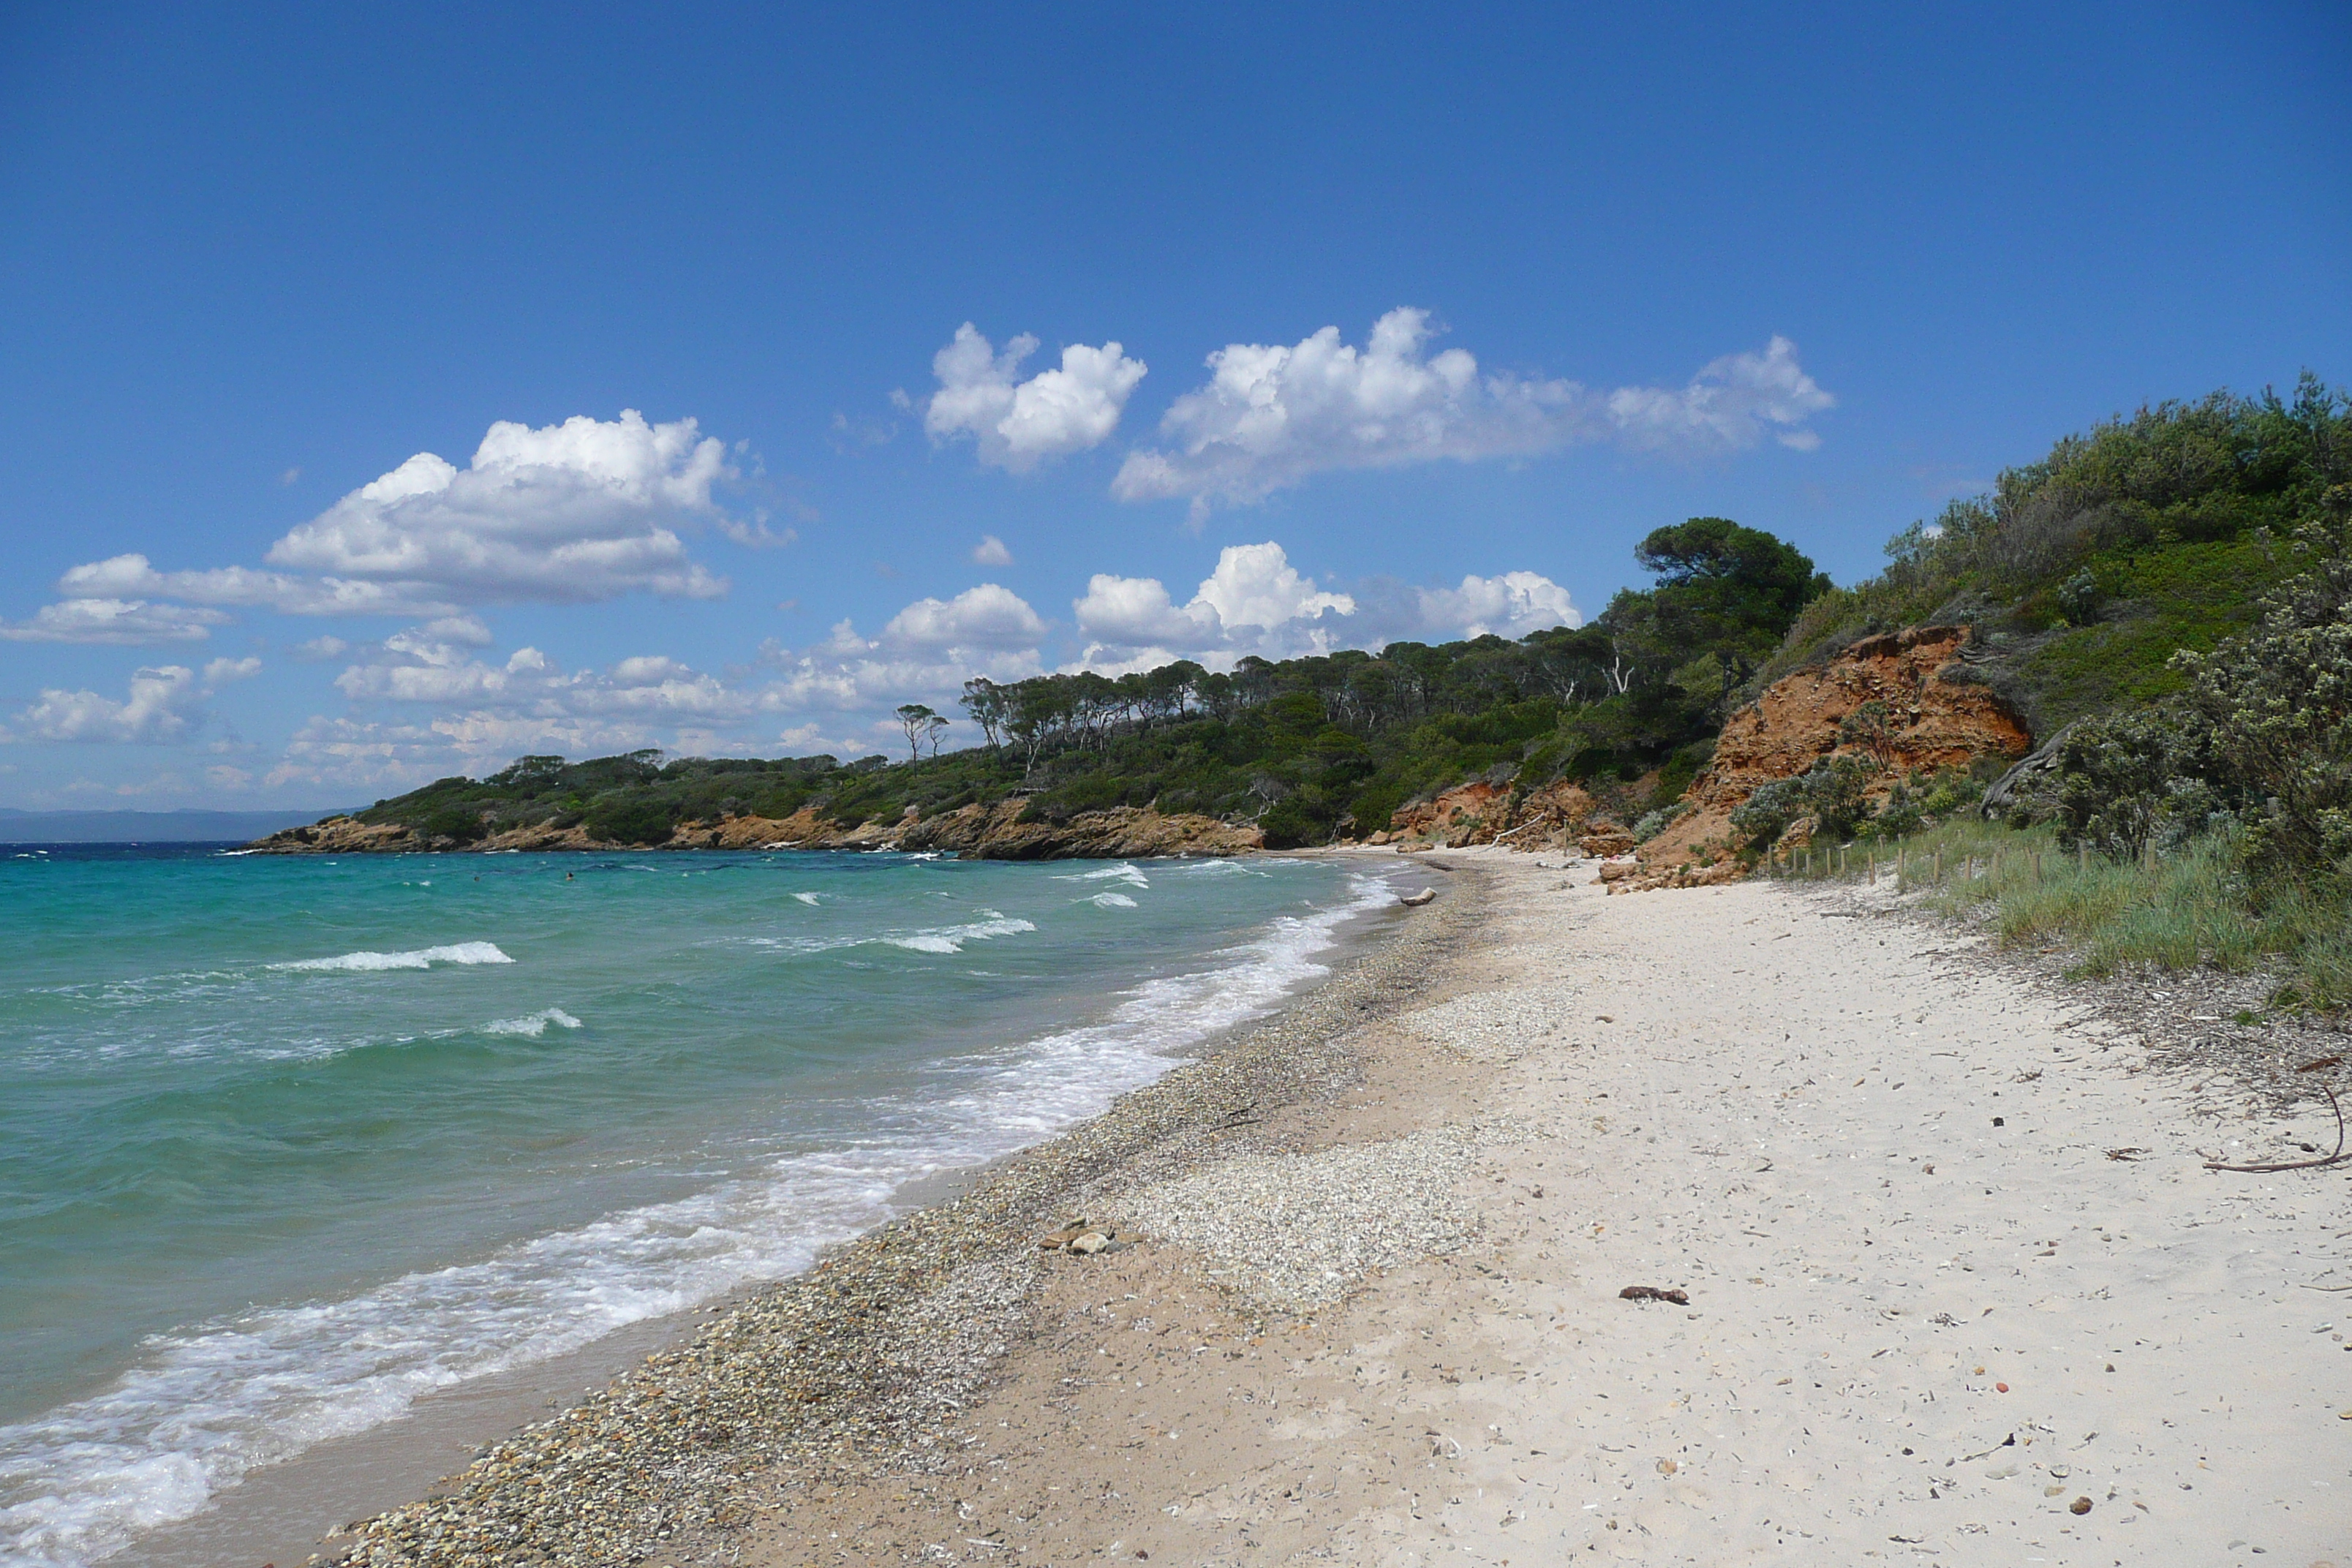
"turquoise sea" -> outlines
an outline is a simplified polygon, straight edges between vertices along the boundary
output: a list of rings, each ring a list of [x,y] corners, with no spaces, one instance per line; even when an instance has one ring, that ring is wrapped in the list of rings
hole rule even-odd
[[[1326,862],[1276,860],[1006,865],[898,855],[741,854],[270,858],[196,847],[0,849],[0,1561],[51,1566],[135,1558],[141,1533],[199,1511],[256,1468],[402,1416],[421,1395],[573,1351],[617,1330],[804,1267],[818,1249],[887,1217],[908,1183],[994,1158],[1086,1117],[1319,974],[1344,923],[1389,901],[1377,878]]]

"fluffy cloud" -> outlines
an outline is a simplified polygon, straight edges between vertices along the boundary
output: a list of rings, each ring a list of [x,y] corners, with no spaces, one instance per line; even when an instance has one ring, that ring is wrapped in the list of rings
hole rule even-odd
[[[1515,639],[1539,629],[1582,623],[1566,590],[1539,574],[1517,570],[1489,578],[1467,574],[1457,588],[1413,588],[1380,581],[1347,593],[1327,591],[1292,567],[1282,546],[1271,542],[1223,549],[1216,569],[1181,606],[1158,579],[1097,574],[1074,606],[1080,633],[1088,642],[1076,667],[1113,673],[1147,668],[1185,656],[1223,669],[1247,655],[1274,658],[1326,653],[1343,647],[1376,647],[1399,639],[1451,640],[1492,633]]]
[[[381,614],[387,615],[436,615],[452,607],[428,589],[416,584],[390,584],[334,578],[314,579],[242,567],[164,572],[155,569],[145,554],[128,553],[70,568],[58,581],[59,592],[76,595],[159,595],[205,605],[263,607],[297,615]],[[183,613],[213,616],[217,612],[197,609]]]
[[[992,534],[984,534],[981,542],[970,553],[970,559],[976,564],[1003,567],[1012,564],[1013,558],[1009,549],[1001,539]]]
[[[385,701],[479,710],[467,716],[479,728],[492,719],[545,723],[627,715],[660,720],[739,721],[756,711],[757,700],[666,656],[624,658],[605,672],[562,670],[534,647],[519,647],[503,660],[486,660],[471,651],[489,640],[486,629],[467,616],[410,628],[387,638],[336,678],[336,687],[355,702]]]
[[[263,662],[257,656],[236,659],[221,658],[211,660],[205,668],[204,682],[207,690],[215,689],[230,681],[250,678],[260,670]]]
[[[33,741],[162,743],[183,739],[195,723],[200,690],[195,672],[184,666],[164,666],[137,669],[130,679],[127,698],[118,700],[91,690],[46,689],[38,700],[18,714],[14,738]]]
[[[1432,331],[1426,311],[1404,307],[1380,318],[1362,350],[1342,342],[1337,327],[1327,327],[1292,346],[1233,343],[1209,355],[1210,383],[1178,398],[1160,421],[1163,447],[1130,452],[1114,481],[1114,494],[1127,500],[1190,497],[1199,516],[1212,501],[1250,504],[1321,471],[1537,454],[1574,443],[1612,440],[1637,449],[1696,455],[1753,447],[1769,434],[1799,449],[1818,444],[1802,423],[1835,401],[1802,373],[1791,342],[1776,336],[1763,352],[1717,358],[1681,388],[1632,387],[1600,392],[1566,380],[1528,380],[1505,373],[1482,374],[1474,356],[1460,348],[1427,354]]]
[[[1097,574],[1074,606],[1080,633],[1090,641],[1081,662],[1089,668],[1139,668],[1188,655],[1226,668],[1244,655],[1276,658],[1327,652],[1348,642],[1347,620],[1357,609],[1349,595],[1325,592],[1290,565],[1282,546],[1270,542],[1223,548],[1216,567],[1188,603],[1179,607],[1160,580]]]
[[[165,572],[137,552],[71,567],[58,583],[65,599],[0,632],[10,639],[132,644],[199,639],[228,618],[217,606],[263,607],[288,614],[449,616],[468,604],[595,602],[635,591],[701,599],[722,595],[727,584],[690,559],[677,529],[708,524],[745,544],[789,543],[791,537],[730,519],[712,500],[713,484],[734,474],[719,441],[701,436],[693,419],[655,425],[630,409],[614,422],[579,416],[539,429],[513,422],[494,423],[463,470],[432,453],[419,453],[282,537],[267,552],[273,570],[239,566]]]
[[[1047,626],[1026,602],[999,584],[982,584],[948,601],[927,597],[905,607],[887,624],[882,638],[886,644],[918,650],[1034,648],[1046,634]]]
[[[265,783],[401,788],[456,772],[484,773],[529,751],[590,756],[655,744],[709,756],[757,750],[740,729],[772,707],[767,697],[662,655],[626,657],[605,669],[566,671],[536,647],[519,647],[501,659],[478,652],[488,634],[468,616],[405,629],[368,648],[337,678],[336,685],[357,706],[350,715],[314,717],[299,729]],[[431,710],[418,717],[382,717],[382,704]]]
[[[794,653],[771,644],[762,650],[763,660],[779,669],[779,678],[761,694],[763,710],[794,716],[814,710],[838,716],[884,712],[901,702],[919,700],[952,714],[962,683],[977,675],[1001,681],[1019,680],[1044,671],[1038,647],[1051,628],[1024,600],[998,584],[982,584],[946,601],[928,597],[907,605],[888,621],[879,637],[863,637],[847,619],[835,625],[824,640]],[[806,723],[786,733],[815,737],[819,730]]]
[[[170,665],[136,669],[129,679],[126,696],[119,700],[90,689],[48,689],[17,715],[14,728],[0,732],[4,740],[163,744],[187,739],[205,719],[201,700],[230,681],[250,678],[263,668],[259,658],[215,658],[205,666],[201,678],[188,667]]]
[[[465,470],[429,452],[418,454],[281,538],[267,554],[270,563],[325,576],[433,591],[455,603],[591,602],[641,589],[670,596],[716,597],[725,585],[688,559],[674,524],[718,520],[711,486],[730,472],[720,441],[701,436],[692,418],[651,426],[634,409],[614,422],[579,416],[541,429],[505,420],[491,426]]]
[[[142,599],[90,596],[71,598],[44,606],[28,621],[14,624],[0,622],[0,639],[121,646],[206,639],[211,626],[226,623],[230,617],[217,610],[148,602]]]
[[[1089,448],[1108,438],[1116,428],[1127,399],[1148,371],[1142,362],[1126,357],[1118,342],[1109,342],[1097,348],[1076,343],[1064,348],[1060,367],[1018,381],[1019,366],[1038,348],[1038,339],[1025,333],[1013,339],[1001,353],[967,321],[932,362],[940,388],[924,405],[925,429],[935,441],[968,436],[976,439],[982,462],[1024,473],[1043,461]]]
[[[1416,590],[1421,634],[1443,637],[1473,637],[1491,634],[1515,640],[1538,630],[1582,625],[1582,620],[1567,590],[1537,573],[1515,570],[1494,577],[1465,575],[1459,588]]]

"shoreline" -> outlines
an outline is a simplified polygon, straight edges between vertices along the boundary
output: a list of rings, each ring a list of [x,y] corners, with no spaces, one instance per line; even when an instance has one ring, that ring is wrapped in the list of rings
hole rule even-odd
[[[1034,1171],[1010,1177],[1005,1170],[1042,1157],[1064,1141],[1087,1136],[1104,1118],[1118,1116],[1128,1100],[1211,1065],[1287,1020],[1384,952],[1409,924],[1426,924],[1428,914],[1378,907],[1351,916],[1333,929],[1333,942],[1317,958],[1332,971],[1264,1015],[1187,1048],[1186,1061],[1101,1114],[1035,1145],[978,1166],[918,1178],[894,1195],[892,1208],[912,1211],[826,1253],[802,1276],[740,1288],[719,1300],[632,1325],[576,1352],[426,1395],[409,1415],[255,1471],[201,1514],[156,1530],[131,1550],[163,1568],[205,1568],[214,1563],[299,1563],[316,1552],[336,1559],[363,1540],[330,1526],[372,1515],[398,1516],[448,1496],[484,1456],[495,1461],[499,1451],[590,1405],[609,1403],[614,1389],[645,1373],[648,1358],[683,1355],[740,1312],[759,1313],[765,1299],[782,1290],[829,1296],[856,1267],[846,1254],[879,1251],[894,1279],[906,1278],[903,1236],[923,1215],[957,1206],[1001,1178],[1034,1186]],[[1384,855],[1376,868],[1397,892],[1437,879]],[[865,1314],[853,1310],[844,1329],[863,1331]],[[804,1300],[789,1309],[796,1323],[809,1316]],[[822,1273],[829,1282],[820,1293],[808,1284]],[[835,1332],[829,1343],[862,1337]]]
[[[749,1530],[681,1544],[654,1561],[698,1567],[1057,1561],[1254,1564],[1617,1562],[1703,1565],[1763,1560],[2094,1563],[2345,1561],[2352,1331],[2334,1314],[2352,1281],[2340,1171],[2249,1176],[2205,1171],[2199,1143],[2231,1133],[2263,1149],[2312,1129],[2240,1102],[2217,1130],[2200,1085],[2169,1069],[2168,1048],[2069,994],[2030,984],[1954,926],[1883,919],[1764,882],[1619,900],[1528,857],[1450,852],[1482,885],[1464,933],[1402,1005],[1364,1019],[1343,1043],[1356,1075],[1171,1162],[1113,1171],[1088,1201],[1139,1239],[1116,1256],[1053,1260],[1029,1293],[1023,1335],[952,1430],[946,1461],[776,1479]],[[1684,1289],[1686,1303],[1623,1300],[1626,1286]]]
[[[1451,887],[1307,994],[1079,1127],[977,1173],[968,1191],[845,1244],[805,1275],[758,1290],[562,1415],[499,1445],[450,1487],[330,1542],[338,1560],[382,1564],[653,1563],[684,1568],[1078,1559],[1229,1563],[1633,1561],[1714,1565],[1788,1550],[1946,1563],[2214,1561],[2249,1543],[2297,1563],[2340,1542],[2352,1333],[2325,1315],[2352,1282],[2335,1172],[2252,1178],[2201,1171],[2217,1096],[2090,986],[2059,988],[1952,922],[1763,882],[1616,900],[1580,864],[1486,848],[1413,858]],[[1124,1246],[1093,1258],[1043,1255],[1034,1241],[1079,1211],[1118,1226]],[[2231,1106],[2239,1146],[2297,1135],[2274,1107]],[[1686,1289],[1687,1308],[1620,1301],[1625,1284]]]

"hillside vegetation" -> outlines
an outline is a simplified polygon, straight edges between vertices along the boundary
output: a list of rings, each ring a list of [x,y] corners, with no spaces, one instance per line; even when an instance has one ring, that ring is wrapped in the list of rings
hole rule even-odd
[[[1653,585],[1622,593],[1588,626],[1240,665],[1220,673],[1186,661],[1120,678],[1069,673],[965,688],[961,721],[908,705],[908,759],[667,760],[652,752],[582,763],[530,756],[484,780],[447,779],[361,814],[448,846],[531,825],[578,826],[600,842],[663,844],[679,823],[812,813],[843,829],[1020,798],[1022,821],[1055,825],[1107,806],[1150,807],[1256,825],[1275,848],[1370,835],[1401,807],[1474,778],[1521,797],[1563,778],[1578,781],[1642,838],[1669,824],[1724,724],[1785,676],[1823,667],[1864,639],[1916,626],[1971,628],[1943,678],[1986,685],[2053,750],[1988,824],[1971,812],[1999,761],[1901,778],[1893,707],[1869,700],[1837,721],[1835,754],[1756,789],[1729,814],[1730,841],[1706,852],[1752,863],[1784,842],[1943,835],[1968,860],[2033,870],[1987,883],[2004,933],[2063,933],[2107,961],[2285,963],[2310,1001],[2352,999],[2352,406],[2308,375],[2289,397],[2218,394],[2103,423],[1895,536],[1879,576],[1839,589],[1790,542],[1718,518],[1655,530],[1636,551]],[[982,743],[944,751],[952,723]],[[2071,862],[2072,893],[2045,879]]]
[[[1057,823],[1086,811],[1129,805],[1256,823],[1277,848],[1381,829],[1398,806],[1448,784],[1482,775],[1526,788],[1571,776],[1634,815],[1679,794],[1701,763],[1725,702],[1828,582],[1799,551],[1769,534],[1718,519],[1697,519],[1651,533],[1638,553],[1656,585],[1620,594],[1592,626],[1538,632],[1516,642],[1490,636],[1435,647],[1414,643],[1280,661],[1245,658],[1228,674],[1184,661],[1137,675],[1055,674],[1012,684],[969,683],[962,706],[983,744],[921,756],[940,737],[937,714],[908,705],[908,761],[665,759],[651,751],[579,763],[534,755],[485,779],[448,778],[359,814],[362,822],[404,824],[427,838],[464,845],[502,830],[551,822],[619,843],[663,843],[677,823],[743,816],[782,818],[805,806],[843,827],[1025,796],[1024,819]]]
[[[2352,426],[2343,396],[2305,375],[2292,399],[2218,393],[2195,403],[2167,403],[2060,440],[2042,460],[2001,472],[1990,494],[1952,501],[1934,521],[1916,523],[1887,543],[1888,566],[1877,578],[1815,598],[1750,683],[1752,689],[1870,635],[1909,625],[1972,624],[1990,659],[1978,667],[2041,733],[2113,707],[2143,705],[2186,689],[2186,676],[2169,662],[2179,650],[2206,651],[2254,624],[2263,595],[2303,568],[2290,546],[2296,530],[2325,512],[2330,489],[2352,480]]]
[[[1967,621],[1978,629],[1975,668],[2053,741],[2050,765],[2009,791],[1986,824],[1956,814],[1975,790],[1964,781],[1941,780],[1934,811],[1922,811],[1921,781],[1901,781],[1877,811],[1840,824],[1855,837],[1932,834],[1914,848],[1990,868],[1962,893],[1984,904],[2003,940],[2074,942],[2095,972],[2126,963],[2273,965],[2287,974],[2279,997],[2336,1008],[2352,1003],[2352,406],[2308,376],[2291,400],[2217,394],[2196,404],[2166,404],[2061,442],[2043,461],[2002,474],[1997,488],[1896,537],[1881,577],[1813,601],[1756,681],[1820,662],[1860,637],[1906,621]]]

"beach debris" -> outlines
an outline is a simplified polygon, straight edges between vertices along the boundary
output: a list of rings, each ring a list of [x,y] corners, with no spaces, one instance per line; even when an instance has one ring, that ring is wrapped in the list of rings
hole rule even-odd
[[[2137,1161],[2149,1152],[2146,1149],[2137,1146],[2126,1146],[2105,1151],[2105,1156],[2110,1161],[2132,1163]]]
[[[1664,1289],[1636,1285],[1623,1288],[1619,1293],[1620,1299],[1630,1300],[1654,1300],[1668,1302],[1679,1306],[1687,1306],[1690,1300],[1685,1290],[1673,1288]]]
[[[1118,1234],[1114,1226],[1080,1217],[1039,1239],[1038,1246],[1044,1251],[1063,1251],[1087,1256],[1104,1251],[1111,1246]]]
[[[2069,1506],[2069,1512],[2078,1516],[2084,1515],[2091,1511],[2094,1506],[2093,1500],[2087,1496],[2078,1496]]]
[[[2334,1152],[2324,1157],[2305,1161],[2244,1164],[2230,1163],[2208,1160],[2203,1166],[2209,1170],[2239,1173],[2262,1173],[2327,1167],[2347,1159],[2346,1142],[2347,1130],[2344,1110],[2332,1089],[2323,1085],[2321,1091],[2326,1098],[2336,1121],[2336,1139]],[[2304,1144],[2305,1149],[2313,1149],[2313,1145]]]
[[[1416,908],[1424,906],[1433,901],[1436,896],[1436,890],[1433,888],[1424,888],[1416,892],[1400,897],[1397,902],[1405,907]]]

